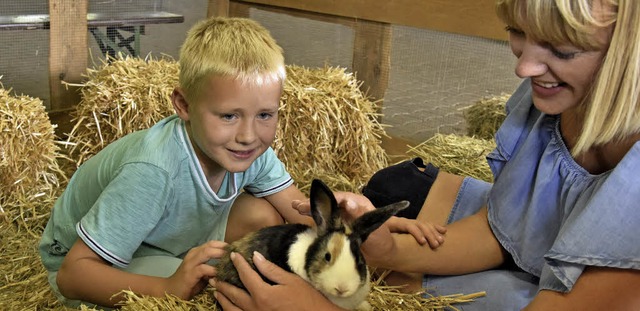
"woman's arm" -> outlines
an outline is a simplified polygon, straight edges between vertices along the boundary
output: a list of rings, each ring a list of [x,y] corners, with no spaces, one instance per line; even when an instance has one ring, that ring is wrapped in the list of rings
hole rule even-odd
[[[541,290],[529,306],[523,309],[527,311],[550,310],[579,310],[583,311],[598,310],[626,310],[633,311],[640,310],[640,270],[623,269],[600,267],[588,267],[583,272],[572,289],[569,293],[561,293],[548,290]]]
[[[446,242],[436,249],[432,249],[427,245],[420,245],[411,235],[403,234],[392,234],[386,226],[382,227],[370,235],[369,239],[363,244],[363,252],[368,263],[373,266],[403,272],[439,275],[461,274],[481,271],[496,267],[503,263],[505,259],[505,253],[488,225],[486,206],[477,213],[447,226]]]

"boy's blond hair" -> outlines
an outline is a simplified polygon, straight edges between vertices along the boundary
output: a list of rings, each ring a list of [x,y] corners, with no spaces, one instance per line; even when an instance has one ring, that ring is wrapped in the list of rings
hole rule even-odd
[[[636,0],[538,0],[534,1],[512,0],[497,0],[496,7],[499,17],[510,26],[516,26],[518,21],[527,25],[527,35],[540,42],[547,42],[553,45],[570,44],[585,50],[605,49],[606,54],[592,85],[590,94],[586,96],[581,107],[584,114],[584,121],[582,125],[582,133],[572,150],[572,155],[579,155],[592,147],[621,140],[640,132],[640,6]],[[594,29],[614,25],[610,41],[604,46],[593,38]],[[605,14],[594,15],[592,9],[595,1],[600,1],[606,9]]]
[[[283,53],[281,48],[266,29],[253,20],[242,18],[228,18],[216,17],[204,20],[198,23],[190,29],[180,51],[180,69],[179,82],[188,100],[195,100],[200,96],[203,83],[210,77],[214,76],[231,77],[239,79],[245,83],[257,85],[277,81],[283,82],[286,76]]]

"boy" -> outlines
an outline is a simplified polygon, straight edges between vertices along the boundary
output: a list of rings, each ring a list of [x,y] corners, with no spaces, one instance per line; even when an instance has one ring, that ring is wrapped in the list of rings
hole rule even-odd
[[[208,279],[215,276],[215,269],[206,262],[222,255],[225,244],[261,227],[288,222],[313,224],[309,217],[301,215],[290,206],[293,199],[305,199],[270,147],[275,137],[279,104],[285,73],[282,51],[265,28],[250,20],[234,18],[213,18],[200,22],[191,29],[181,49],[179,85],[171,95],[176,114],[161,121],[150,129],[133,133],[111,144],[80,167],[55,205],[39,246],[41,258],[49,273],[49,282],[59,299],[67,306],[78,306],[81,302],[111,307],[122,299],[120,292],[129,289],[136,293],[161,297],[172,294],[184,299],[190,299],[205,287]]]

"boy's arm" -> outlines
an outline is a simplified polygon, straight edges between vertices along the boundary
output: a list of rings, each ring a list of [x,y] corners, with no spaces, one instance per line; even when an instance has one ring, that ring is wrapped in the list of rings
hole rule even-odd
[[[266,200],[280,213],[287,223],[299,223],[306,224],[311,226],[315,225],[311,217],[300,214],[297,210],[292,207],[292,201],[297,200],[306,200],[306,197],[294,184],[281,191],[265,197]]]
[[[99,305],[111,307],[123,300],[121,290],[130,290],[138,294],[159,297],[163,297],[167,294],[172,294],[184,299],[189,299],[203,289],[208,278],[215,276],[215,267],[205,264],[209,259],[221,257],[223,251],[223,242],[213,241],[193,249],[189,252],[175,274],[168,278],[155,277],[129,273],[113,267],[94,252],[79,238],[67,254],[57,275],[56,281],[60,291],[66,298],[91,302]]]

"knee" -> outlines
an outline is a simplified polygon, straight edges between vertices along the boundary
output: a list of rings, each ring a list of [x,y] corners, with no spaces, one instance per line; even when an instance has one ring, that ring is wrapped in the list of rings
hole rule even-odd
[[[283,224],[284,220],[277,210],[264,198],[257,198],[251,195],[243,194],[238,197],[234,203],[229,216],[227,231],[227,235],[232,239],[242,237],[244,234],[258,230],[265,227]]]
[[[424,203],[428,193],[436,178],[438,173],[438,168],[431,164],[424,164],[421,158],[418,157],[383,169],[375,173],[368,182],[361,192],[377,207],[385,206],[399,201],[406,200],[411,203],[408,208],[398,213],[397,216],[413,219],[415,220]]]
[[[245,222],[246,226],[253,231],[260,229],[264,227],[279,225],[284,224],[284,219],[276,209],[269,202],[264,199],[257,199],[259,202],[255,202],[248,212],[241,217],[246,217]]]

